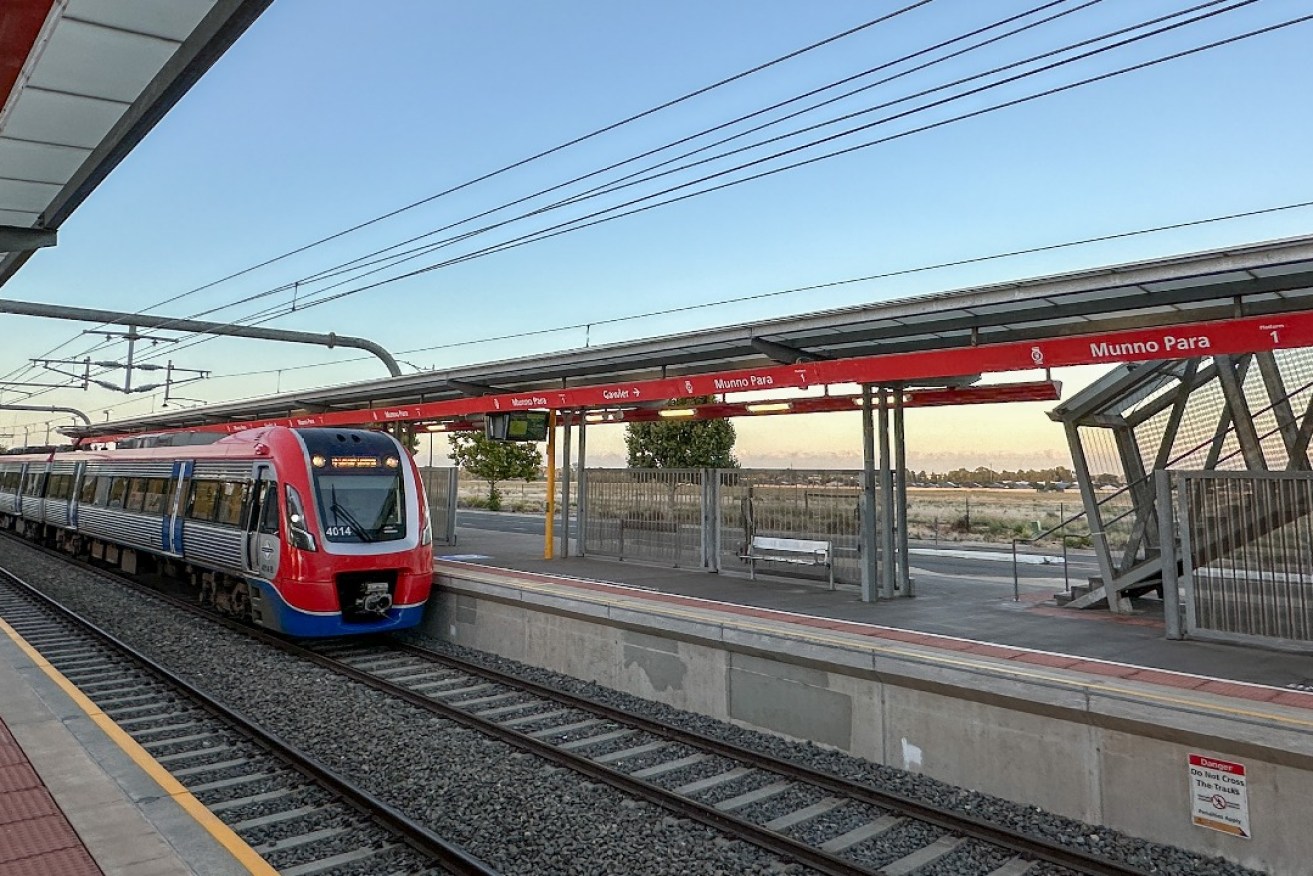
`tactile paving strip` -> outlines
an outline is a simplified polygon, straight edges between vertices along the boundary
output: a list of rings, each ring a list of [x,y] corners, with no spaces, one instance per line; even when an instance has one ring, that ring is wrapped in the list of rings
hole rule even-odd
[[[103,876],[100,870],[26,758],[4,723],[0,720],[0,876]]]

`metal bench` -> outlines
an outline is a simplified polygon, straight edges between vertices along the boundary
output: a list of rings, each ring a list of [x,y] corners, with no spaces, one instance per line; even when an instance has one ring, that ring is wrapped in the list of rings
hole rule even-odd
[[[756,565],[757,561],[766,561],[813,566],[824,566],[827,570],[829,587],[833,590],[835,586],[832,559],[832,546],[830,541],[758,536],[754,536],[749,546],[748,552],[740,557],[750,562],[750,579],[755,580]]]

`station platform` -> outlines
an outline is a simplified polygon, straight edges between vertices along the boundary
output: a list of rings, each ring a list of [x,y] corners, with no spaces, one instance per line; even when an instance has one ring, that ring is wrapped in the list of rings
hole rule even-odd
[[[1313,657],[1206,642],[1165,640],[1160,606],[1146,599],[1130,616],[1059,608],[1053,597],[1064,588],[1061,567],[1029,564],[1014,596],[1011,557],[996,549],[997,573],[976,557],[958,568],[926,553],[912,555],[916,597],[864,603],[853,585],[830,590],[826,581],[707,572],[587,557],[544,560],[542,536],[462,527],[456,545],[436,548],[435,587],[420,634],[560,673],[718,720],[806,742],[1142,838],[1226,859],[1264,873],[1305,873],[1313,852],[1303,801],[1313,794]]]
[[[229,876],[274,872],[53,668],[30,649],[7,624],[0,622],[0,876]]]
[[[459,527],[456,545],[435,545],[435,555],[496,567],[626,585],[654,591],[806,616],[882,626],[998,645],[1107,661],[1247,683],[1313,690],[1313,656],[1199,641],[1168,641],[1159,601],[1136,601],[1133,614],[1119,616],[1103,610],[1074,610],[1058,607],[1052,597],[1065,588],[1061,565],[1021,564],[1019,599],[1015,599],[1008,545],[922,547],[911,555],[915,597],[863,603],[856,587],[842,585],[832,592],[824,580],[776,577],[759,573],[755,582],[744,573],[724,574],[593,557],[543,558],[543,536]],[[930,553],[961,554],[969,552],[991,557],[991,574],[942,574],[916,567]]]

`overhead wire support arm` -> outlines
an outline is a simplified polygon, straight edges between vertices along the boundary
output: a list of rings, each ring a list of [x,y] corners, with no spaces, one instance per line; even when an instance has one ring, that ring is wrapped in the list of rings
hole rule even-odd
[[[6,410],[28,412],[55,413],[66,413],[78,418],[86,425],[90,425],[90,418],[82,411],[71,407],[49,406],[38,406],[11,404],[0,404],[0,410]]]
[[[330,333],[325,334],[237,325],[233,324],[158,316],[2,299],[0,303],[0,313],[128,326],[162,329],[203,334],[219,335],[333,347],[345,347],[365,350],[380,359],[388,369],[391,376],[400,376],[402,372],[399,365],[390,353],[380,345],[367,339]]]

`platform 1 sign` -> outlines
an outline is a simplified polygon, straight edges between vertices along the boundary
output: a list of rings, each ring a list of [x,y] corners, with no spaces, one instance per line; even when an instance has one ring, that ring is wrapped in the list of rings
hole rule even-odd
[[[1192,821],[1194,825],[1224,832],[1242,838],[1251,838],[1245,768],[1243,764],[1219,760],[1198,754],[1189,754],[1188,765]]]

